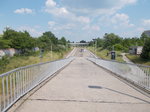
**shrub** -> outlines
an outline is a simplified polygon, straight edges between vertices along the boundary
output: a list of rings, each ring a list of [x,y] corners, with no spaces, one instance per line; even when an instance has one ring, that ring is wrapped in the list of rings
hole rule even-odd
[[[146,39],[141,55],[141,58],[146,59],[150,59],[150,38]]]
[[[0,58],[0,71],[3,71],[6,67],[6,66],[9,62],[9,58],[6,56],[4,56],[4,58],[3,56],[1,60]]]

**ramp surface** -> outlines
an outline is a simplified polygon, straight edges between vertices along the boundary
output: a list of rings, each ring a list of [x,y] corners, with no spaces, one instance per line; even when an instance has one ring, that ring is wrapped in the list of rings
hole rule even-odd
[[[69,66],[64,69],[54,78],[47,83],[41,88],[28,98],[27,101],[22,104],[16,111],[19,112],[149,112],[150,110],[150,98],[142,94],[134,89],[113,76],[108,72],[92,63],[90,61],[86,60],[84,56],[88,56],[88,53],[83,54],[77,53],[78,58],[77,56],[76,58]]]

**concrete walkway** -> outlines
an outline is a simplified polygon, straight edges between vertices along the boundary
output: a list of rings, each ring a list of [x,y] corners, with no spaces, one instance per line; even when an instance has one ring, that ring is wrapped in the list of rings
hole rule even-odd
[[[128,63],[135,64],[133,62],[126,57],[126,53],[122,53],[123,59],[126,63]]]
[[[41,88],[28,98],[27,101],[22,104],[16,111],[17,112],[149,112],[150,110],[150,99],[134,89],[119,80],[103,69],[95,65],[91,62],[87,60],[83,57],[76,57],[76,58],[69,66],[64,69],[55,77],[47,83]],[[81,53],[77,55],[81,56]]]

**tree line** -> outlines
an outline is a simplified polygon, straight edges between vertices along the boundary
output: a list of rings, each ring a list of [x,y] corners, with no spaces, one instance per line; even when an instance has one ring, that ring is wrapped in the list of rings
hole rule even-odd
[[[20,52],[16,55],[18,56],[24,56],[39,55],[39,51],[37,52],[36,53],[34,49],[37,47],[42,51],[41,54],[43,51],[47,51],[46,52],[51,50],[57,52],[62,52],[66,50],[66,46],[69,47],[68,41],[67,41],[65,37],[63,37],[60,39],[59,39],[50,31],[44,32],[42,35],[42,36],[35,38],[30,35],[27,31],[16,31],[10,28],[6,28],[6,29],[0,37],[0,49],[4,49],[13,48]],[[0,71],[3,71],[9,63],[10,61],[10,57],[6,56],[3,56],[0,60]]]
[[[143,46],[142,54],[140,56],[141,58],[146,59],[150,59],[150,37],[144,33],[141,34],[140,38],[135,37],[131,38],[123,38],[113,33],[107,34],[109,33],[104,33],[106,34],[102,37],[104,38],[96,38],[91,41],[90,42],[90,46],[95,46],[96,44],[96,47],[101,47],[103,49],[113,50],[113,49],[117,51],[128,52],[130,47],[133,46]]]
[[[66,46],[68,46],[68,42],[65,37],[63,37],[60,39],[59,39],[50,31],[44,32],[41,37],[36,38],[32,37],[27,31],[19,31],[19,32],[14,30],[10,28],[6,28],[6,29],[7,30],[3,31],[3,35],[0,36],[0,49],[13,48],[14,48],[21,51],[21,55],[28,55],[32,54],[33,50],[35,47],[39,47],[40,49],[48,51],[49,49],[50,51],[52,47],[53,49],[51,50],[56,51],[65,50]]]

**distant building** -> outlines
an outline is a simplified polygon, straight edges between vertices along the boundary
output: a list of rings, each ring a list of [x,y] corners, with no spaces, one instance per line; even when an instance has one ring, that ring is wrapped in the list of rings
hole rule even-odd
[[[81,43],[75,42],[77,43],[69,43],[70,45],[75,47],[78,46],[88,46],[90,44],[88,43]]]
[[[17,51],[18,50],[16,50],[13,48],[9,48],[7,49],[3,49],[3,50],[5,54],[6,55],[11,57],[15,55]]]
[[[17,50],[13,48],[9,48],[7,49],[0,49],[0,60],[3,56],[7,56],[11,57],[15,55],[16,54],[20,54],[21,51],[19,50]]]
[[[129,48],[129,53],[132,54],[141,54],[142,52],[143,46],[133,46]]]
[[[150,37],[150,30],[147,30],[143,32],[145,34]]]
[[[40,50],[39,47],[35,47],[36,48],[32,48],[34,49],[32,50],[36,52]]]
[[[5,57],[5,52],[2,50],[0,50],[0,60],[4,55]]]

